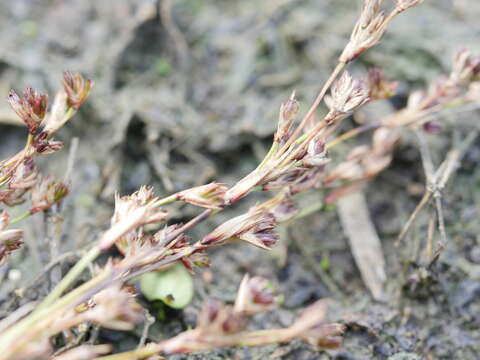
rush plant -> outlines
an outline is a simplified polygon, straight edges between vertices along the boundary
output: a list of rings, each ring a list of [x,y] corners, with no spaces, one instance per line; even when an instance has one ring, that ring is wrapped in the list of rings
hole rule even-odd
[[[452,107],[479,101],[480,59],[463,50],[455,58],[452,73],[434,83],[427,90],[413,93],[405,108],[381,120],[361,126],[339,135],[338,130],[342,121],[366,103],[393,96],[397,84],[386,80],[379,69],[372,69],[366,79],[354,79],[345,68],[365,51],[378,44],[391,21],[400,13],[418,4],[422,0],[397,0],[390,12],[384,12],[381,0],[365,0],[360,16],[336,65],[310,108],[302,118],[298,119],[299,105],[294,94],[280,107],[278,125],[269,151],[258,167],[231,186],[215,182],[191,188],[160,198],[147,185],[127,196],[116,195],[114,213],[109,227],[45,298],[34,304],[25,305],[0,322],[0,360],[36,358],[49,359],[55,351],[51,339],[61,333],[87,322],[118,330],[127,330],[143,319],[143,310],[136,300],[130,282],[149,272],[160,271],[179,263],[192,272],[198,267],[209,265],[208,251],[238,240],[265,250],[271,249],[278,240],[277,226],[303,215],[296,202],[298,194],[325,188],[330,192],[325,201],[332,202],[348,193],[358,189],[391,164],[393,149],[401,139],[401,129],[431,129],[431,116]],[[159,354],[186,353],[237,345],[254,346],[300,339],[322,348],[341,347],[343,324],[326,322],[326,304],[323,300],[307,308],[290,327],[283,329],[249,331],[247,325],[251,316],[274,308],[280,304],[281,297],[273,291],[267,280],[247,275],[242,282],[234,304],[230,305],[214,300],[206,302],[198,318],[197,326],[161,343],[149,343],[129,352],[102,356],[111,350],[107,345],[79,345],[54,358],[64,360],[97,358],[107,360],[153,358]],[[12,219],[4,209],[0,218],[0,261],[6,261],[9,254],[22,246],[23,231],[11,227],[21,220],[58,203],[69,193],[70,187],[49,177],[40,176],[34,162],[36,157],[58,151],[63,145],[52,137],[76,112],[89,95],[93,82],[77,74],[65,73],[63,86],[49,111],[47,96],[30,89],[20,96],[13,92],[9,96],[10,105],[27,126],[28,134],[25,148],[11,158],[0,163],[0,201],[6,206],[16,206],[30,196],[31,206],[22,216]],[[187,235],[189,230],[244,198],[260,191],[271,192],[272,198],[253,206],[245,213],[230,219],[199,239],[193,240]],[[368,131],[373,132],[370,144],[357,146],[344,159],[333,164],[328,151],[339,143]],[[168,203],[183,202],[203,209],[186,223],[168,224],[170,217]],[[77,286],[79,276],[102,254],[115,246],[123,256],[110,259],[104,267],[97,267],[90,279]],[[166,226],[156,233],[147,232],[145,225],[162,223]],[[329,110],[318,119],[318,107],[324,101]]]

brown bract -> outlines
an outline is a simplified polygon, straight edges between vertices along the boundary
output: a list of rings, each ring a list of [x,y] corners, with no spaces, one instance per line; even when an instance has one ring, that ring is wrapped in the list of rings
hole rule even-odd
[[[384,23],[385,17],[384,13],[381,9],[382,0],[365,0],[361,14],[353,30],[349,41],[339,59],[340,62],[347,63],[354,59],[363,52],[376,45],[384,34],[386,27]]]
[[[131,195],[121,197],[117,194],[115,198],[115,211],[111,221],[111,227],[102,237],[99,244],[101,249],[107,249],[129,232],[140,226],[151,223],[162,222],[166,220],[168,212],[158,208],[154,203],[159,199],[155,197],[152,187],[142,186],[139,190]]]
[[[227,188],[224,184],[214,183],[204,185],[191,188],[180,192],[178,195],[179,200],[190,203],[197,206],[206,208],[215,209],[220,209],[224,206],[225,200],[225,195]]]
[[[21,99],[14,90],[11,90],[8,97],[8,101],[12,108],[27,126],[30,134],[35,134],[38,128],[41,124],[45,116],[48,104],[48,96],[35,91],[31,88],[27,88],[24,92],[23,96]]]
[[[65,92],[67,95],[67,102],[68,106],[76,110],[84,103],[88,96],[94,84],[92,80],[83,78],[79,73],[73,73],[68,71],[64,73],[64,78],[63,83]]]
[[[30,210],[32,214],[45,210],[49,208],[60,201],[67,196],[70,190],[69,185],[59,181],[55,180],[53,176],[46,176],[40,178],[35,185],[32,190],[32,194],[31,198],[32,206]]]

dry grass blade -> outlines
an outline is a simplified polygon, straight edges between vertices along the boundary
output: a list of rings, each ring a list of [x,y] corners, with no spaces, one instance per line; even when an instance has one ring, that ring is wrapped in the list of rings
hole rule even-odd
[[[380,240],[371,220],[365,197],[362,192],[357,192],[341,198],[338,203],[338,211],[343,228],[349,240],[350,246],[356,263],[360,270],[363,281],[375,299],[381,301],[384,297],[384,292],[383,287],[386,279],[385,268],[385,262]]]

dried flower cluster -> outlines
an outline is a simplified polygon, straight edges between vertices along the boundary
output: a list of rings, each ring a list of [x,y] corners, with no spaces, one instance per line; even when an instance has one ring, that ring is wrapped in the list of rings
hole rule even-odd
[[[91,80],[84,80],[80,74],[74,74],[67,72],[64,75],[64,87],[57,95],[50,112],[48,114],[48,96],[40,93],[30,88],[26,89],[21,97],[12,90],[8,97],[8,101],[15,112],[28,128],[28,135],[27,142],[23,150],[10,158],[0,162],[0,202],[11,207],[23,203],[27,194],[31,193],[31,208],[17,219],[13,219],[12,224],[27,216],[48,209],[63,199],[69,192],[69,186],[55,179],[51,176],[40,176],[34,161],[36,156],[52,154],[64,147],[62,142],[51,139],[53,134],[74,115],[79,105],[85,101],[93,84]],[[9,246],[7,251],[2,251],[0,255],[1,262],[7,254],[20,246],[22,242],[18,242],[16,247]],[[74,102],[77,107],[71,107]]]

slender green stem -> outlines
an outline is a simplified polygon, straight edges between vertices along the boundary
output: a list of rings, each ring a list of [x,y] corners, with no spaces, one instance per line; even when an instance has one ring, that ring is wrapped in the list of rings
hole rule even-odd
[[[377,123],[366,124],[352,129],[336,137],[331,141],[326,144],[326,149],[330,149],[343,142],[344,141],[359,135],[364,132],[372,130],[377,129],[383,125],[379,122]]]
[[[100,248],[94,247],[87,252],[75,265],[65,276],[42,302],[35,311],[36,312],[40,311],[50,305],[62,295],[62,294],[88,266],[91,263],[96,259],[101,252]]]
[[[159,206],[167,204],[178,200],[178,196],[177,193],[175,193],[165,198],[161,199],[154,203],[154,207],[159,207]]]
[[[295,142],[295,145],[301,144],[306,139],[308,135],[308,133],[304,133],[303,135],[298,138]]]
[[[22,214],[15,218],[10,221],[10,225],[12,225],[28,217],[33,214],[28,210]]]
[[[267,162],[271,159],[276,152],[279,146],[279,143],[276,141],[274,141],[269,151],[265,157],[255,170],[258,170],[264,167]]]
[[[76,114],[77,110],[74,108],[70,107],[69,109],[68,107],[67,113],[66,111],[65,117],[67,120],[74,116]]]

